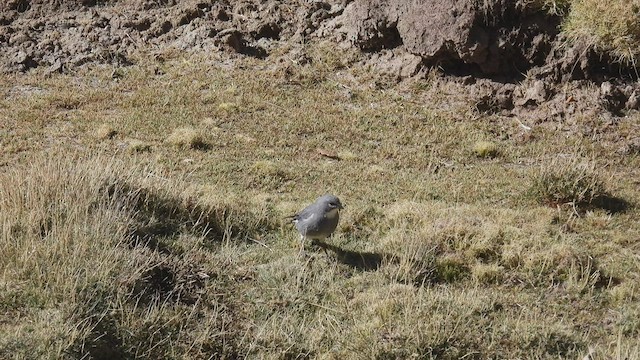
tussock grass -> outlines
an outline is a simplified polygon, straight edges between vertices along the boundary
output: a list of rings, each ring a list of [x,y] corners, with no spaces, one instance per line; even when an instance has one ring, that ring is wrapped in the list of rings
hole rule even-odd
[[[616,0],[604,2],[595,0],[571,0],[571,8],[563,27],[563,32],[575,41],[581,41],[599,50],[612,54],[614,58],[623,63],[636,66],[637,58],[640,53],[640,2],[636,1]]]
[[[132,139],[128,141],[128,145],[127,148],[128,152],[133,154],[138,153],[148,152],[151,151],[151,146],[152,145],[147,142],[140,140],[136,139]]]
[[[286,185],[295,177],[281,164],[267,160],[262,160],[253,164],[250,171],[255,175],[251,183],[253,187],[265,189],[278,189]]]
[[[22,357],[59,358],[64,354],[82,357],[163,357],[173,352],[189,353],[196,357],[201,351],[214,351],[221,356],[235,351],[225,338],[231,329],[229,314],[215,301],[206,306],[201,304],[204,281],[211,278],[217,270],[204,264],[198,249],[211,241],[222,242],[225,237],[235,236],[226,219],[233,212],[234,222],[246,233],[252,231],[249,223],[243,224],[231,209],[192,205],[194,201],[172,188],[159,188],[154,178],[140,178],[146,173],[141,169],[132,170],[116,160],[76,158],[56,159],[49,157],[30,166],[16,169],[0,176],[0,222],[2,226],[1,261],[3,292],[0,303],[3,309],[21,316],[8,323],[0,344],[1,357]],[[179,234],[180,245],[167,246],[166,237]]]
[[[505,274],[504,267],[497,264],[490,264],[476,263],[471,270],[472,276],[475,281],[482,284],[490,284],[492,283],[497,284],[501,283],[504,279]]]
[[[201,132],[193,128],[189,127],[182,127],[174,130],[165,140],[166,143],[182,148],[197,149],[205,149],[209,147],[209,144],[205,141],[204,137]]]
[[[112,178],[109,166],[101,168],[93,164],[64,165],[59,162],[37,162],[31,169],[18,169],[3,175],[1,211],[3,258],[2,257],[3,282],[7,288],[17,292],[3,299],[3,307],[23,312],[34,323],[18,322],[11,324],[12,336],[4,339],[3,348],[21,352],[26,357],[33,356],[55,358],[75,347],[79,348],[91,335],[93,323],[106,308],[89,315],[91,307],[105,298],[99,292],[104,291],[126,297],[128,289],[118,289],[121,283],[132,282],[147,268],[152,267],[150,261],[141,254],[125,251],[121,247],[130,224],[127,216],[118,210],[124,199],[110,198],[101,193],[105,180]],[[37,329],[55,329],[55,331],[43,332],[35,343],[29,332],[30,327]]]
[[[493,142],[489,141],[477,141],[473,147],[473,151],[476,156],[482,158],[492,158],[498,155],[498,149],[497,145]]]
[[[554,158],[550,161],[542,165],[539,172],[533,180],[530,191],[532,195],[542,202],[554,206],[568,204],[578,207],[591,205],[599,199],[607,196],[607,192],[599,171],[594,161],[589,161],[575,156]]]
[[[235,103],[229,102],[223,102],[225,103],[220,103],[218,106],[218,110],[229,113],[232,112],[239,110],[239,106]]]
[[[94,130],[93,134],[96,139],[101,140],[105,140],[110,139],[116,136],[117,132],[111,125],[107,124],[102,124]]]

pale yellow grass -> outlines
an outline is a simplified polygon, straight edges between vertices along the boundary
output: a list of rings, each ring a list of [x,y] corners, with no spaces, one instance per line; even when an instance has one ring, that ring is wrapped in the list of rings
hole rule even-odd
[[[563,30],[573,41],[582,41],[605,53],[611,54],[613,58],[628,65],[637,66],[637,60],[640,53],[640,2],[636,0],[614,0],[605,2],[594,0],[571,0],[571,8],[565,21]]]
[[[117,82],[110,78],[111,70],[89,69],[75,83],[65,74],[45,77],[36,72],[15,78],[2,78],[2,83],[37,84],[46,91],[1,101],[0,128],[11,131],[11,151],[2,154],[4,172],[0,176],[2,233],[1,323],[0,358],[96,356],[100,353],[116,358],[412,358],[582,358],[592,347],[599,358],[638,357],[637,284],[640,273],[633,249],[638,235],[638,157],[616,157],[599,141],[540,128],[534,141],[522,144],[509,137],[500,140],[500,156],[490,161],[476,157],[468,146],[478,139],[493,139],[505,124],[492,118],[470,121],[467,107],[443,106],[449,96],[430,81],[405,93],[401,85],[378,90],[361,69],[345,69],[351,58],[327,54],[327,46],[308,52],[315,59],[309,66],[295,65],[282,72],[263,69],[263,62],[244,59],[241,67],[222,72],[208,61],[164,62],[165,75],[155,75],[152,64],[126,68]],[[589,160],[604,190],[631,203],[624,211],[597,207],[550,207],[529,194],[537,179],[546,179],[558,153]],[[346,204],[337,233],[321,249],[308,245],[304,256],[298,256],[297,231],[284,219],[324,192],[336,193]],[[192,152],[164,143],[169,133],[188,126],[210,138],[212,147]],[[91,130],[106,122],[128,138],[96,142]],[[619,119],[621,136],[634,132],[636,117]],[[133,156],[124,150],[133,138],[150,148]],[[342,156],[340,162],[317,154],[322,148]],[[336,69],[350,72],[352,79],[332,76]],[[232,112],[219,108],[223,103],[240,104]],[[344,85],[353,89],[357,96],[344,97]],[[90,90],[70,83],[100,84]]]

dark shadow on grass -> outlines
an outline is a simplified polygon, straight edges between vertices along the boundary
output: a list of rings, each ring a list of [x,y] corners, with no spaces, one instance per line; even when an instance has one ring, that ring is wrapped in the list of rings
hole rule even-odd
[[[202,141],[192,144],[191,147],[192,149],[202,151],[207,151],[212,149],[213,147],[210,143]]]
[[[80,350],[75,355],[79,355],[79,358],[90,358],[98,360],[107,359],[124,359],[129,358],[133,355],[125,350],[124,342],[118,334],[118,325],[116,320],[111,316],[105,316],[97,321],[91,333],[86,337],[85,342],[79,346]]]
[[[609,195],[602,195],[592,200],[591,205],[597,208],[605,210],[613,214],[622,213],[628,210],[631,205],[629,202],[621,198]]]
[[[181,232],[178,225],[171,223],[167,223],[159,222],[157,223],[150,223],[142,225],[138,225],[133,228],[131,232],[131,237],[133,241],[132,245],[136,246],[141,245],[167,255],[172,253],[172,248],[165,243],[165,239],[176,236]]]
[[[595,197],[589,201],[578,202],[574,202],[570,199],[552,200],[543,200],[542,203],[550,207],[555,208],[557,207],[569,209],[573,208],[578,214],[582,215],[591,210],[595,210],[599,209],[604,210],[611,214],[624,213],[634,205],[624,199],[609,195],[601,195],[596,197]]]
[[[249,239],[255,231],[275,228],[275,224],[266,219],[254,223],[252,214],[245,210],[228,206],[214,207],[201,204],[194,198],[177,198],[152,189],[148,189],[131,185],[126,183],[106,184],[105,190],[108,197],[123,199],[123,206],[132,211],[135,220],[130,230],[132,246],[142,245],[166,254],[173,253],[172,249],[169,245],[171,240],[184,233],[188,233],[205,237],[208,243],[213,244],[221,242],[227,236],[231,236],[235,239]]]
[[[265,59],[268,55],[267,51],[261,47],[257,46],[252,46],[244,45],[239,52],[244,55],[245,55],[259,59]]]
[[[393,257],[389,254],[365,252],[361,252],[346,250],[336,246],[321,241],[313,240],[312,245],[317,246],[325,250],[329,250],[335,253],[336,259],[342,263],[357,269],[365,271],[373,271],[378,270],[385,261],[392,261]]]
[[[341,248],[315,239],[311,244],[326,251],[329,250],[335,254],[335,258],[340,262],[358,270],[367,271],[376,271],[386,264],[408,266],[408,271],[403,275],[395,280],[418,287],[426,285],[430,285],[444,283],[454,283],[463,281],[470,276],[470,270],[467,265],[453,261],[447,260],[439,260],[435,257],[413,258],[402,258],[392,254],[386,253],[362,252],[347,250]]]

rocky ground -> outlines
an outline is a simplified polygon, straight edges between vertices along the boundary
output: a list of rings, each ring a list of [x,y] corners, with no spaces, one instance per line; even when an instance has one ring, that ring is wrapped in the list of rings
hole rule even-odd
[[[7,0],[0,8],[0,72],[18,73],[44,67],[47,72],[70,72],[89,64],[132,65],[144,57],[162,61],[163,55],[171,51],[221,55],[227,59],[242,56],[256,57],[276,66],[285,58],[302,64],[309,59],[302,52],[303,44],[320,40],[333,41],[344,49],[357,49],[361,54],[360,63],[395,80],[425,78],[435,67],[445,76],[447,85],[456,89],[452,92],[470,101],[480,114],[501,114],[508,117],[516,117],[526,126],[551,120],[571,123],[583,118],[602,118],[604,123],[611,123],[628,111],[640,108],[640,88],[635,81],[636,73],[587,46],[567,42],[560,33],[561,16],[529,1],[509,1],[433,0],[420,4],[407,0],[391,2],[377,0],[279,1],[248,0],[236,1],[198,0],[179,1],[171,0]],[[638,139],[620,139],[622,152],[637,151]],[[579,131],[599,131],[591,127]]]

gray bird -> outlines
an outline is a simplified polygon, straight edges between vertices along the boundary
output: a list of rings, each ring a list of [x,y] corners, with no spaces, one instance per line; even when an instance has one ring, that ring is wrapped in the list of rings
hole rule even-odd
[[[327,194],[320,197],[313,203],[306,207],[295,215],[288,217],[291,218],[301,236],[301,252],[304,250],[304,239],[321,240],[327,238],[335,231],[339,220],[339,211],[343,206],[340,201],[335,195]]]

